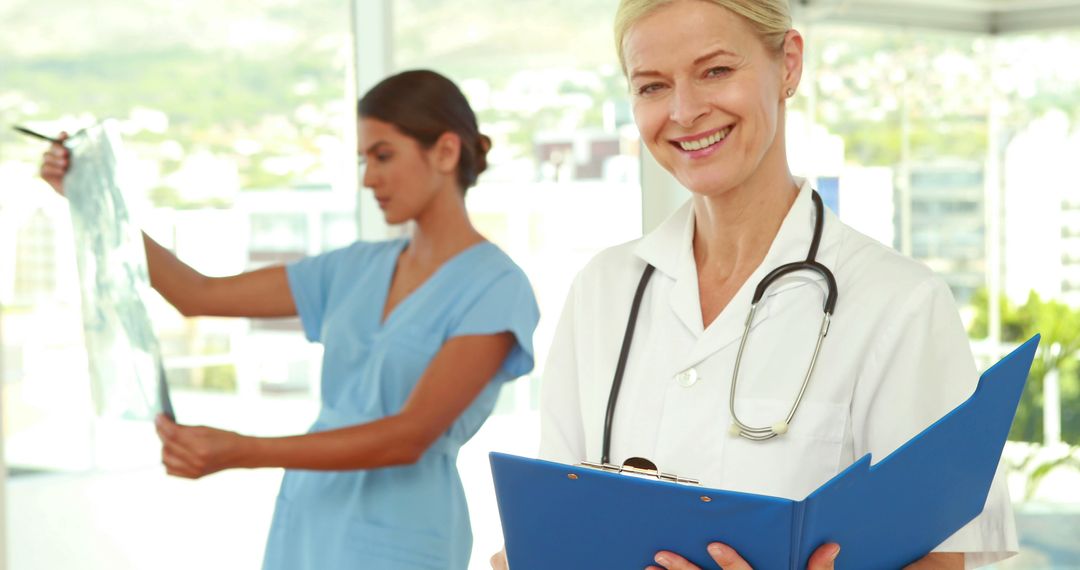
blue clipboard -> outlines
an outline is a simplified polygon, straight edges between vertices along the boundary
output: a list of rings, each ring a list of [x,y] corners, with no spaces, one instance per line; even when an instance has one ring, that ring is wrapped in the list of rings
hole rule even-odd
[[[561,568],[571,561],[580,568],[645,568],[660,549],[677,552],[703,568],[715,566],[705,551],[709,542],[722,541],[736,549],[753,568],[803,570],[812,552],[826,541],[842,544],[836,569],[897,569],[922,557],[982,512],[1040,338],[1036,335],[982,374],[974,395],[873,466],[869,453],[817,489],[802,501],[706,488],[491,452],[490,459],[510,569],[515,570]]]

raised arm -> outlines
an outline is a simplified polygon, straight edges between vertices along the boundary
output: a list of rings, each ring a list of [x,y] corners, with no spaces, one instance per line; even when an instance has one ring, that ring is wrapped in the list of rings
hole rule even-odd
[[[143,238],[151,284],[169,302],[185,316],[219,316],[280,317],[297,315],[297,311],[288,284],[284,268],[279,266],[262,269],[229,277],[207,277],[180,260],[171,252],[144,233]],[[41,176],[60,195],[64,196],[63,179],[70,165],[70,151],[62,144],[54,144],[44,153],[40,172]],[[68,134],[62,133],[58,139],[66,140]]]
[[[357,470],[415,463],[470,405],[494,376],[514,345],[515,339],[511,333],[454,337],[445,343],[429,365],[399,413],[369,423],[333,430],[289,437],[263,438],[248,437],[212,428],[179,426],[160,415],[156,424],[163,443],[163,461],[169,473],[182,477],[197,478],[223,469],[242,467],[278,467],[314,470]]]
[[[143,236],[151,284],[170,303],[186,316],[284,317],[297,315],[297,311],[288,283],[285,268],[281,266],[273,266],[228,277],[208,277],[198,272],[144,233]]]

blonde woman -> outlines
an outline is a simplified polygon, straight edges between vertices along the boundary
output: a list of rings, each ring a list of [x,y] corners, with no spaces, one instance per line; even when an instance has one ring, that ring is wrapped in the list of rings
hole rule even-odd
[[[792,28],[787,0],[622,0],[616,16],[616,42],[642,140],[659,163],[691,193],[687,203],[645,238],[600,252],[577,276],[567,300],[543,376],[541,458],[570,464],[601,460],[619,465],[632,456],[648,457],[666,472],[700,479],[705,486],[799,500],[868,452],[881,459],[969,396],[979,377],[948,286],[924,266],[850,229],[824,207],[807,182],[791,175],[785,145],[785,108],[800,86],[804,39]],[[1017,552],[1012,510],[999,473],[982,514],[910,568],[965,568],[990,563]],[[716,535],[714,543],[702,546],[716,566],[728,570],[745,570],[753,565]],[[829,569],[856,545],[822,544],[808,560],[808,569]],[[706,560],[704,554],[660,551],[651,569],[684,570],[697,569],[684,555]],[[623,368],[618,366],[628,321],[637,325]],[[792,262],[801,268],[763,285],[771,271]],[[821,339],[824,299],[832,314],[827,336]],[[756,293],[761,298],[749,328],[746,323]],[[619,397],[608,407],[615,384]]]

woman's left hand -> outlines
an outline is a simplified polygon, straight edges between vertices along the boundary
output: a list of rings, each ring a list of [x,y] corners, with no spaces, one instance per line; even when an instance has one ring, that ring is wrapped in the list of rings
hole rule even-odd
[[[707,550],[717,565],[724,570],[753,570],[751,566],[732,548],[721,543],[710,543]],[[836,557],[839,553],[840,547],[837,543],[826,543],[815,550],[808,561],[807,570],[833,570]],[[666,551],[656,553],[655,560],[661,566],[649,566],[646,570],[701,570],[699,567],[677,554]]]
[[[196,479],[227,468],[239,466],[237,461],[245,444],[250,438],[228,431],[202,426],[187,426],[177,424],[164,415],[158,415],[155,421],[156,431],[162,443],[162,461],[168,474],[180,477]]]

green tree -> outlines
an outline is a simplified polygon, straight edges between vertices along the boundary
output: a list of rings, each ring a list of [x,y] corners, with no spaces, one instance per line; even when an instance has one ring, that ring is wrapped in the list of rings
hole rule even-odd
[[[1032,291],[1024,305],[1016,306],[1004,298],[1000,298],[1002,328],[1001,337],[1003,342],[1020,343],[1037,334],[1042,334],[1040,345],[1009,436],[1010,440],[1043,442],[1044,384],[1046,374],[1052,370],[1058,370],[1061,398],[1062,440],[1073,445],[1080,444],[1080,357],[1080,310],[1056,300],[1044,300]],[[971,300],[977,312],[968,331],[972,338],[986,338],[988,330],[988,292],[980,289]]]

